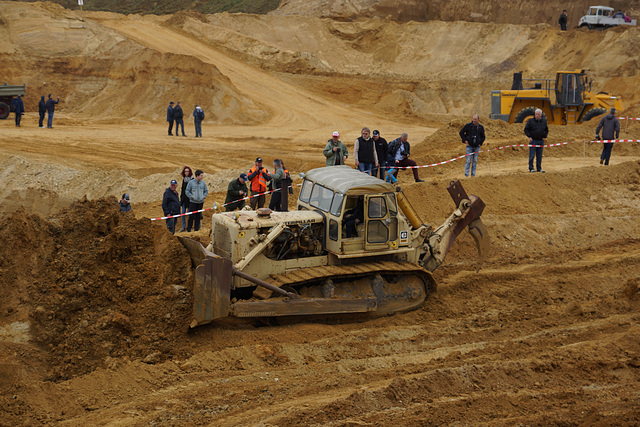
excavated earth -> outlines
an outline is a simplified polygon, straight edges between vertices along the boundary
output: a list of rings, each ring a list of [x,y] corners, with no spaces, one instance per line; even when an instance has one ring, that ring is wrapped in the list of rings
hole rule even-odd
[[[490,90],[510,88],[512,72],[523,70],[526,76],[552,78],[558,69],[590,69],[595,89],[623,96],[626,116],[640,117],[638,28],[561,32],[547,24],[440,21],[415,22],[383,17],[392,2],[286,2],[270,15],[178,13],[167,17],[72,11],[51,3],[0,2],[0,80],[28,86],[22,128],[16,128],[11,117],[0,125],[0,425],[473,425],[640,425],[640,226],[640,142],[616,143],[609,167],[599,165],[600,144],[592,143],[596,123],[550,127],[549,143],[567,143],[545,149],[544,174],[528,173],[522,126],[488,120]],[[406,131],[424,183],[414,183],[409,172],[400,172],[400,184],[425,223],[438,226],[454,209],[445,187],[459,177],[467,191],[481,197],[487,204],[483,217],[493,245],[482,269],[476,273],[474,242],[466,233],[457,240],[443,265],[434,274],[439,289],[416,311],[370,320],[350,316],[283,319],[225,319],[189,330],[194,271],[187,253],[159,220],[162,192],[185,164],[204,170],[210,193],[205,207],[223,201],[228,182],[262,156],[267,164],[281,157],[293,175],[324,164],[322,150],[331,132],[338,129],[350,150],[363,125],[378,129],[389,140]],[[475,179],[464,178],[462,160],[433,165],[465,153],[457,133],[475,112],[488,132]],[[165,108],[170,100],[184,102],[188,137],[166,136]],[[51,130],[37,128],[37,100],[48,92],[61,97]],[[191,113],[196,103],[205,108],[204,139],[193,139]],[[623,120],[621,138],[640,139],[640,123]],[[204,243],[209,240],[211,211],[207,211],[201,231],[189,235]],[[123,215],[118,211],[118,198],[130,192],[134,211]],[[440,19],[449,20],[446,2],[430,2]],[[452,10],[478,3],[458,1]],[[407,12],[411,2],[397,2]]]

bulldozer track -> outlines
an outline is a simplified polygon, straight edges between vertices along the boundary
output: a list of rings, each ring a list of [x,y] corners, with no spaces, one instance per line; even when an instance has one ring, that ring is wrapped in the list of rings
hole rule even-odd
[[[384,274],[403,273],[415,273],[419,275],[424,279],[428,286],[427,292],[434,291],[435,283],[431,273],[418,265],[410,263],[400,263],[389,261],[379,261],[381,262],[365,263],[350,265],[326,266],[302,269],[278,275],[271,275],[267,282],[279,287],[286,286],[294,286],[316,281],[319,279],[337,279],[350,278],[367,275],[374,273]]]

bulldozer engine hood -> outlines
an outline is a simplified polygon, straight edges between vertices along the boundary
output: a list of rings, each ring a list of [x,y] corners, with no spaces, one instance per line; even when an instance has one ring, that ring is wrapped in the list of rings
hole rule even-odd
[[[347,195],[360,195],[376,193],[381,194],[391,192],[395,192],[395,187],[391,184],[372,176],[354,169],[349,166],[343,165],[319,168],[311,170],[305,175],[305,179],[307,179],[337,192]]]
[[[321,223],[324,219],[321,214],[311,211],[272,212],[267,215],[260,215],[255,211],[237,211],[233,212],[215,214],[213,219],[220,223],[224,223],[229,226],[233,224],[240,229],[265,228],[270,228],[280,224],[289,225],[304,224]]]

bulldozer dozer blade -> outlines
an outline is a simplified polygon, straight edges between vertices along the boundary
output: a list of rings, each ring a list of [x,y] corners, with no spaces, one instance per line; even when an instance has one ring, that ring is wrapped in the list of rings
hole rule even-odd
[[[180,243],[184,246],[188,253],[191,259],[194,268],[201,264],[202,262],[207,256],[215,257],[218,256],[209,251],[200,243],[196,241],[189,238],[180,236],[176,236]]]
[[[490,246],[490,239],[489,234],[484,224],[480,218],[477,218],[469,224],[468,228],[469,232],[475,241],[478,252],[478,258],[477,262],[476,271],[477,273],[479,271],[484,261],[485,256],[488,254]]]
[[[215,319],[228,316],[230,308],[230,293],[232,280],[233,266],[230,261],[221,257],[206,257],[196,269],[195,274],[195,283],[193,293],[194,300],[193,311],[193,319],[190,326],[192,327],[208,323]]]

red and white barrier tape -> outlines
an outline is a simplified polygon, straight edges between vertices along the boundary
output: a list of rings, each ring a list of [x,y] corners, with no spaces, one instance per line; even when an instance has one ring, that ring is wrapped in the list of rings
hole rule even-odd
[[[640,118],[626,117],[618,117],[619,120],[640,120]]]
[[[401,169],[426,168],[447,164],[466,157],[485,152],[501,150],[516,147],[554,147],[578,143],[584,141],[573,141],[551,144],[540,145],[526,144],[516,144],[498,147],[484,150],[473,153],[466,154],[447,160],[427,165],[407,166],[406,167],[380,166],[380,168],[393,169]],[[215,209],[212,207],[196,211],[156,218],[150,218],[151,221],[171,219],[203,212]],[[244,200],[248,200],[252,198],[273,193],[273,192],[281,190],[277,189],[257,194],[220,205],[222,207]],[[587,142],[594,143],[607,143],[630,142],[640,142],[640,140],[628,139],[616,139],[614,140],[593,140]],[[294,184],[294,185],[288,187],[291,188],[303,185],[301,184]],[[632,119],[635,120],[640,120],[640,119]]]
[[[181,214],[172,215],[150,219],[151,221],[171,219],[172,218],[177,218],[194,214],[204,212],[210,210],[217,209],[211,206],[211,208],[207,208],[196,211],[188,212]],[[276,191],[279,191],[280,189],[272,190],[265,192],[256,194],[230,202],[219,205],[222,207],[236,203],[244,200],[246,201],[252,198],[257,197],[264,195],[270,194]],[[295,184],[287,188],[292,188],[297,186],[301,186],[303,184]]]

